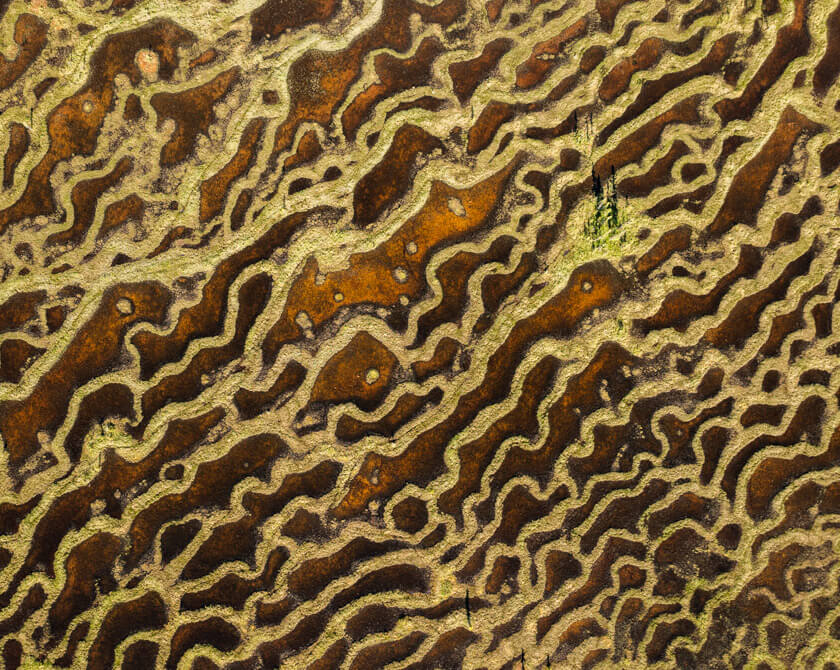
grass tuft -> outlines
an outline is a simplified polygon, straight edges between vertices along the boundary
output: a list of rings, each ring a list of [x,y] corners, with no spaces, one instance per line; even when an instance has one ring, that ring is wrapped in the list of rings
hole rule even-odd
[[[626,213],[620,210],[618,202],[618,194],[615,183],[615,171],[613,167],[608,184],[611,192],[607,192],[599,176],[592,170],[592,189],[595,200],[593,209],[585,221],[583,231],[593,250],[603,248],[617,243],[622,245],[626,240],[626,232],[623,228],[626,221]]]

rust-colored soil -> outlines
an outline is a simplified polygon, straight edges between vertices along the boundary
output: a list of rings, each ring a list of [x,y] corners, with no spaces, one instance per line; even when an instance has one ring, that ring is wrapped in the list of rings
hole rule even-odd
[[[0,0],[0,550],[0,656],[4,668],[308,670],[627,668],[840,669],[840,315],[840,3],[829,0]]]

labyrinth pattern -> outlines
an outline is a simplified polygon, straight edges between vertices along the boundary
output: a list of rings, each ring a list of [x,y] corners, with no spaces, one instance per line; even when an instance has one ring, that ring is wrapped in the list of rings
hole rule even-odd
[[[628,668],[840,669],[840,271],[840,3],[828,0],[0,0],[0,651],[5,668],[305,670]]]

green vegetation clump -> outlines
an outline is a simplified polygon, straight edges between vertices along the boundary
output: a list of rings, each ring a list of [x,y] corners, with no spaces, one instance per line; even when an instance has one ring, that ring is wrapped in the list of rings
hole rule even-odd
[[[600,177],[592,171],[592,188],[595,199],[594,208],[585,221],[583,230],[585,237],[589,240],[592,249],[599,249],[618,244],[623,244],[626,240],[626,232],[623,228],[626,221],[626,214],[620,211],[618,203],[618,195],[615,183],[615,171],[613,167],[609,182],[610,192],[606,193]]]

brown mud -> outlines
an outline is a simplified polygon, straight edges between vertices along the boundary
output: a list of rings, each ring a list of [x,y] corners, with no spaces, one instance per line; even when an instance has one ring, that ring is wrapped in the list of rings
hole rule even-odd
[[[0,655],[4,668],[249,669],[493,668],[839,668],[840,664],[840,326],[835,305],[840,297],[840,4],[835,0],[595,0],[181,0],[0,0],[0,127],[7,131],[0,145]]]

